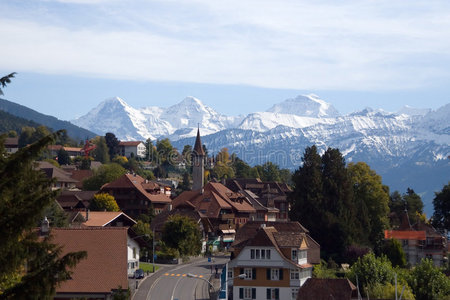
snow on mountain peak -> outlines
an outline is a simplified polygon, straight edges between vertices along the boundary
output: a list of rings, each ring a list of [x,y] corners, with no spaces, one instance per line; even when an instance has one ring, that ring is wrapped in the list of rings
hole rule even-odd
[[[405,114],[411,116],[424,116],[430,112],[432,110],[428,108],[416,108],[406,105],[400,109],[397,113],[400,114]]]
[[[338,111],[330,104],[320,99],[317,95],[310,94],[308,95],[300,95],[295,98],[286,99],[286,100],[278,104],[273,105],[267,112],[279,113],[284,114],[293,114],[298,116],[307,117],[335,117],[339,116]]]

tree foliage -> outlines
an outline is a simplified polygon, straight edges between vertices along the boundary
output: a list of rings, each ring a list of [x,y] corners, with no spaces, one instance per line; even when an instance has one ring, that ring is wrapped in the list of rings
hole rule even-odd
[[[95,160],[100,162],[103,164],[109,163],[110,161],[109,149],[106,143],[106,139],[102,136],[99,136],[95,138],[93,142],[96,146],[96,147],[93,152],[93,156]]]
[[[4,95],[3,94],[2,88],[4,88],[11,82],[11,78],[14,78],[17,73],[15,72],[13,72],[9,74],[0,78],[0,95]]]
[[[434,212],[432,219],[432,223],[436,228],[443,229],[450,231],[450,182],[443,187],[441,191],[437,192],[433,200]]]
[[[190,218],[186,216],[174,215],[168,219],[164,225],[163,229],[162,238],[163,242],[169,247],[178,250],[181,256],[186,256],[199,255],[201,252],[201,233],[198,225]]]
[[[51,243],[50,239],[38,240],[34,229],[41,221],[46,208],[54,201],[56,194],[51,189],[51,181],[41,172],[33,168],[33,162],[47,145],[54,142],[57,136],[61,134],[60,131],[54,134],[46,136],[27,147],[21,149],[16,153],[6,156],[3,144],[4,135],[0,140],[0,216],[0,276],[0,289],[1,297],[7,299],[50,299],[54,293],[57,284],[68,279],[71,273],[70,268],[74,267],[78,261],[86,256],[86,252],[69,253],[61,257],[61,248]],[[26,263],[27,269],[23,269]]]
[[[391,225],[394,227],[400,225],[406,209],[408,215],[411,225],[419,221],[420,216],[423,212],[423,203],[420,196],[415,193],[413,189],[407,187],[407,191],[402,196],[398,191],[394,191],[390,196],[389,205],[392,217],[391,220]]]
[[[383,244],[384,236],[384,230],[387,229],[388,223],[389,201],[389,194],[383,185],[381,177],[365,163],[359,162],[355,164],[350,163],[348,167],[353,189],[354,204],[357,209],[357,218],[361,228],[364,228],[364,233],[358,237],[359,243],[369,245],[379,252]]]
[[[411,276],[408,277],[408,282],[412,289],[415,295],[417,300],[450,299],[450,278],[445,275],[441,270],[433,265],[433,261],[429,259],[423,259],[419,264],[414,267],[411,273]]]
[[[382,249],[382,253],[386,255],[391,262],[394,267],[401,267],[401,268],[405,267],[407,262],[405,253],[399,241],[395,239],[388,239],[390,240],[386,240],[384,244]]]
[[[126,171],[123,167],[116,163],[111,163],[104,165],[100,166],[97,170],[94,171],[94,175],[88,178],[83,181],[83,190],[95,191],[100,189],[102,185],[113,181],[117,179],[126,173]]]
[[[109,132],[105,134],[105,141],[108,148],[108,152],[109,156],[111,159],[115,157],[119,152],[119,141],[115,135],[113,133]]]
[[[94,197],[91,202],[89,208],[94,211],[120,211],[119,207],[113,196],[107,193],[102,193],[98,194],[95,194]]]

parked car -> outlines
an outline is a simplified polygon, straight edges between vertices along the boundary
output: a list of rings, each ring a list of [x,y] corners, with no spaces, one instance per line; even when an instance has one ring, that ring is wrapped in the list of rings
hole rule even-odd
[[[138,279],[143,278],[144,278],[144,273],[143,269],[138,269],[135,271],[134,278]]]

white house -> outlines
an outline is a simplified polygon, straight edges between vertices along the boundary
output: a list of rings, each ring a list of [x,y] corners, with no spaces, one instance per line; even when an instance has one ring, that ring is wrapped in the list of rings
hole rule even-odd
[[[145,158],[146,152],[146,148],[144,143],[140,141],[120,141],[119,144],[120,154],[129,158],[132,156],[140,158]]]

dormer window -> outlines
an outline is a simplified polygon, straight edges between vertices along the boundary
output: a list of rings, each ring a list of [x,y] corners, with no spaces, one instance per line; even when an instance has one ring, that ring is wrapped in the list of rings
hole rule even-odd
[[[292,249],[291,252],[291,258],[293,261],[297,261],[298,259],[298,250],[296,249]]]

